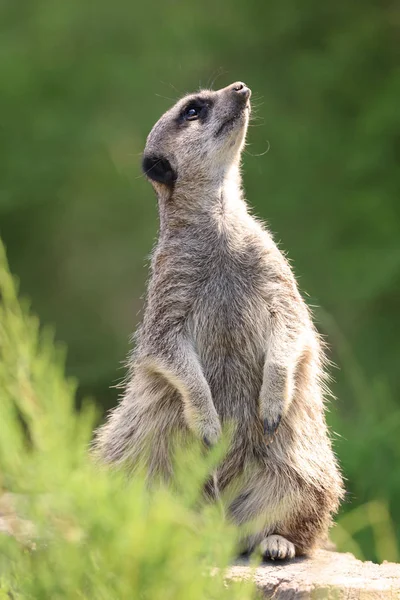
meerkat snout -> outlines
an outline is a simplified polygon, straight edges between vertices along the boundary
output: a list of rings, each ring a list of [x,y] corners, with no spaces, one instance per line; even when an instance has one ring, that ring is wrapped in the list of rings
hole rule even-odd
[[[237,82],[231,86],[234,92],[247,99],[251,98],[251,90],[245,83],[241,82]]]

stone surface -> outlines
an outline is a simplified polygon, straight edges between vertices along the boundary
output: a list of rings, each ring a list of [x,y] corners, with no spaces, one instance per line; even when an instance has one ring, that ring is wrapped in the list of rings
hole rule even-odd
[[[326,600],[400,600],[400,564],[384,563],[380,565],[369,562],[358,561],[353,555],[320,550],[309,558],[299,558],[285,563],[277,562],[265,563],[253,570],[245,561],[239,561],[228,570],[228,579],[244,579],[253,578],[263,597],[275,600]]]

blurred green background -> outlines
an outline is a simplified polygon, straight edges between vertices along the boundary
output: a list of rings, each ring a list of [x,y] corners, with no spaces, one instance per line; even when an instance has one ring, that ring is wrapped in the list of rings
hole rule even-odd
[[[400,328],[400,123],[399,12],[395,2],[369,0],[326,4],[315,0],[254,0],[193,3],[161,0],[151,2],[66,0],[4,1],[0,8],[0,234],[6,245],[10,263],[41,322],[54,325],[58,339],[68,343],[68,371],[80,381],[79,396],[93,395],[103,411],[117,403],[117,392],[112,386],[122,379],[130,335],[139,320],[147,272],[146,261],[157,234],[156,199],[140,172],[140,154],[151,126],[179,96],[203,86],[219,88],[241,79],[252,88],[255,110],[244,159],[244,180],[247,197],[256,214],[265,219],[283,249],[288,252],[300,285],[316,315],[318,326],[330,344],[330,357],[339,368],[332,368],[336,401],[330,405],[329,422],[336,433],[335,446],[347,480],[348,497],[335,535],[340,546],[372,559],[399,559],[400,535],[400,386],[398,340]]]

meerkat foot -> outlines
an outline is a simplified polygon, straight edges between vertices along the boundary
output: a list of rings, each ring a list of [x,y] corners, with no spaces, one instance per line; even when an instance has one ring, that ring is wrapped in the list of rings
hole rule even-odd
[[[263,540],[260,545],[260,549],[262,554],[263,559],[279,560],[292,559],[295,557],[295,548],[294,544],[282,536],[278,535],[270,535]]]

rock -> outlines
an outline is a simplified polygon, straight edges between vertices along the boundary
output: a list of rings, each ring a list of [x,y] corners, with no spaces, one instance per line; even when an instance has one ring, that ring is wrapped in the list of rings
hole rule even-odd
[[[324,550],[318,550],[312,557],[295,559],[286,563],[276,562],[265,563],[253,569],[244,561],[239,561],[228,570],[227,578],[233,580],[253,578],[263,597],[275,600],[332,600],[395,600],[400,599],[400,564],[385,562],[381,565],[357,560],[352,554],[332,552]]]

